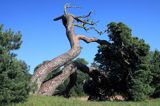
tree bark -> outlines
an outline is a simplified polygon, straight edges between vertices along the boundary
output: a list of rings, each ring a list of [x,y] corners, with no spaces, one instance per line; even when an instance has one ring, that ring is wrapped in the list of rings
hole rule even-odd
[[[74,64],[70,64],[66,66],[65,66],[62,73],[54,78],[50,80],[43,83],[38,93],[38,95],[43,95],[52,96],[58,86],[61,84],[71,75],[77,70],[77,68]]]
[[[70,49],[67,53],[65,53],[62,55],[56,58],[55,58],[49,62],[45,64],[44,64],[37,69],[32,77],[31,81],[37,85],[37,89],[35,93],[38,93],[39,90],[41,85],[47,76],[51,71],[56,69],[62,66],[73,59],[79,55],[80,51],[80,47],[78,47]]]
[[[79,55],[81,50],[80,47],[79,41],[82,40],[86,42],[86,43],[95,42],[99,43],[100,45],[102,42],[102,41],[96,38],[88,38],[83,35],[76,36],[75,32],[74,31],[74,20],[75,20],[84,24],[94,25],[92,24],[94,23],[90,23],[80,19],[79,18],[67,13],[66,9],[70,7],[66,6],[65,5],[64,11],[64,15],[58,17],[54,19],[55,21],[60,20],[62,20],[64,26],[66,30],[66,34],[68,39],[70,43],[71,49],[67,52],[55,58],[48,62],[43,64],[36,70],[31,79],[31,83],[37,85],[37,90],[36,88],[35,94],[42,95],[52,95],[57,87],[74,71],[71,70],[75,70],[75,68],[71,68],[73,64],[69,65],[65,67],[63,73],[56,77],[51,80],[47,81],[44,83],[43,83],[48,74],[52,71],[64,65],[68,62],[69,62],[75,58]]]
[[[37,85],[37,89],[35,93],[36,95],[40,89],[41,85],[47,76],[51,71],[56,69],[62,66],[68,62],[72,60],[77,57],[80,53],[80,47],[78,38],[76,37],[74,31],[73,26],[73,22],[74,20],[72,16],[68,15],[64,15],[62,19],[64,25],[66,29],[66,34],[71,46],[71,48],[68,52],[61,55],[42,65],[37,69],[31,79],[31,82]]]
[[[107,82],[107,78],[104,74],[100,72],[101,71],[93,67],[89,67],[81,63],[75,62],[71,64],[74,64],[74,67],[76,67],[76,69],[81,71],[86,74],[88,74],[93,81],[99,85],[102,83]],[[64,91],[63,91],[58,94],[55,95],[63,95],[63,96],[68,98],[69,96],[70,91],[73,86],[75,85],[77,76],[76,72],[72,73],[70,76],[70,80],[67,86]],[[53,94],[55,92],[53,91],[51,92],[49,92]],[[55,80],[54,78],[50,80]],[[51,85],[49,86],[53,86],[55,85]]]

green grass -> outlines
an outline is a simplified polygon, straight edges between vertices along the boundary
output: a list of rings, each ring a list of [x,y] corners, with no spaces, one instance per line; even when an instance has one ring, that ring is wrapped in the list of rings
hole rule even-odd
[[[83,101],[75,98],[67,99],[66,99],[62,97],[54,97],[38,96],[30,96],[27,101],[23,103],[16,104],[10,105],[13,106],[160,106],[160,99],[150,100],[145,101],[141,102],[112,102],[108,101],[102,102],[95,102]]]

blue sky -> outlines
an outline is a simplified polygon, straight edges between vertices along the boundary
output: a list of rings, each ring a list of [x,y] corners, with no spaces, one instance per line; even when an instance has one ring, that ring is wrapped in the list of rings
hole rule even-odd
[[[45,60],[49,60],[65,52],[70,49],[69,43],[65,35],[65,30],[61,22],[62,21],[54,22],[53,18],[63,14],[63,7],[65,3],[70,3],[75,6],[80,6],[84,8],[80,9],[69,9],[69,12],[78,15],[82,15],[86,14],[91,10],[95,11],[91,18],[99,21],[98,26],[97,24],[98,29],[105,29],[107,24],[113,21],[116,22],[122,22],[128,25],[132,30],[133,35],[143,39],[151,46],[151,50],[160,49],[160,0],[0,0],[0,24],[4,24],[5,29],[11,28],[15,31],[21,31],[23,35],[22,37],[23,43],[21,49],[15,52],[18,54],[18,58],[25,61],[30,67],[30,72],[32,73],[34,68]],[[81,46],[83,47],[82,51],[79,57],[84,58],[91,63],[97,51],[97,43],[86,44],[83,42],[81,42]],[[76,28],[75,31],[78,34],[83,34],[89,37],[97,37],[103,39],[107,39],[106,34],[100,36],[95,33],[96,32],[90,31],[87,34],[85,31]]]

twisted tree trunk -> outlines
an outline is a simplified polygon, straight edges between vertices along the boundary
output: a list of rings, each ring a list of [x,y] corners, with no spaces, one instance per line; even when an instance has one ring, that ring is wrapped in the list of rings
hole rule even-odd
[[[85,18],[89,16],[90,14],[90,12],[88,16],[85,16],[77,17],[71,14],[68,14],[66,10],[66,9],[70,7],[67,5],[65,5],[64,11],[64,15],[61,16],[54,19],[55,21],[60,20],[62,20],[64,26],[66,30],[66,34],[71,46],[71,49],[67,52],[55,58],[48,62],[43,64],[36,70],[31,79],[31,81],[32,83],[37,85],[37,88],[35,94],[42,95],[52,95],[57,87],[67,78],[74,72],[76,68],[74,67],[77,67],[73,64],[67,65],[69,66],[64,67],[64,71],[58,76],[50,80],[43,83],[43,82],[49,73],[54,70],[64,65],[69,62],[75,58],[79,55],[81,50],[80,51],[80,46],[79,41],[82,40],[86,42],[86,43],[95,42],[100,43],[100,44],[104,42],[104,41],[99,40],[96,38],[87,38],[86,36],[80,35],[76,35],[74,31],[74,20],[78,21],[76,22],[80,22],[84,25],[83,26],[86,24],[93,25],[93,23],[90,23],[86,21],[79,19],[81,18]]]
[[[51,80],[47,81],[48,82],[43,83],[38,93],[38,95],[43,95],[52,96],[58,86],[64,82],[68,77],[74,73],[76,73],[74,72],[78,69],[77,68],[74,64],[70,64],[66,66],[65,66],[62,73]]]
[[[35,93],[37,94],[41,86],[41,85],[47,76],[51,71],[56,69],[62,66],[68,62],[72,60],[79,55],[80,51],[79,41],[77,37],[76,37],[73,29],[74,25],[73,27],[73,22],[74,20],[72,16],[66,14],[62,17],[61,18],[66,29],[66,34],[71,46],[71,49],[67,52],[57,57],[46,63],[41,65],[35,72],[31,79],[31,82],[37,85],[37,89]],[[55,20],[57,20],[56,18]]]
[[[37,89],[36,92],[37,94],[39,90],[41,85],[47,76],[51,71],[56,69],[62,66],[73,59],[78,56],[80,52],[80,48],[74,49],[74,48],[72,49],[66,53],[56,58],[45,64],[44,64],[38,68],[32,77],[31,81],[33,81],[31,82],[37,85]]]
[[[74,67],[72,68],[75,68],[80,71],[84,73],[89,75],[89,77],[100,87],[104,87],[101,85],[105,85],[107,84],[103,84],[105,83],[103,82],[108,83],[107,78],[104,74],[105,73],[103,73],[99,70],[93,67],[89,67],[83,64],[78,62],[73,62],[75,63],[71,63]],[[62,96],[69,98],[67,97],[71,97],[69,95],[71,88],[75,85],[77,76],[77,73],[75,72],[70,75],[70,80],[64,91],[63,91],[59,93],[54,95],[64,95]],[[50,87],[53,86],[55,85],[50,85]],[[55,80],[54,78],[51,80]],[[50,92],[53,93],[55,92]]]

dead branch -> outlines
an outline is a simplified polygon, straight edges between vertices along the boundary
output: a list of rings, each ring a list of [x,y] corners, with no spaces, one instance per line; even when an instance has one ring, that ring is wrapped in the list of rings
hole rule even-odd
[[[60,16],[56,18],[52,19],[55,21],[57,21],[63,18],[63,14],[62,16]]]
[[[82,8],[78,6],[72,6],[68,3],[67,2],[64,6],[64,14],[69,14],[67,12],[67,8]]]
[[[86,18],[90,16],[93,12],[91,11],[86,15],[80,16],[76,16],[76,18]]]
[[[95,23],[93,21],[89,22],[89,20],[83,20],[79,18],[75,17],[73,18],[78,22],[82,22],[80,23],[91,25],[95,25]]]
[[[101,45],[109,45],[110,43],[105,40],[101,40],[93,37],[94,38],[89,38],[83,35],[79,35],[77,36],[79,40],[82,40],[87,43],[94,42],[95,42]]]
[[[99,40],[96,38],[89,38],[83,35],[79,35],[77,36],[79,40],[82,40],[87,43],[93,42],[97,42]]]
[[[81,28],[83,28],[86,32],[90,29],[88,28],[83,24],[74,24],[74,26]]]

